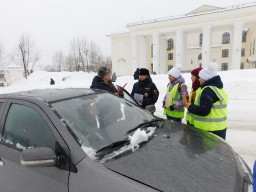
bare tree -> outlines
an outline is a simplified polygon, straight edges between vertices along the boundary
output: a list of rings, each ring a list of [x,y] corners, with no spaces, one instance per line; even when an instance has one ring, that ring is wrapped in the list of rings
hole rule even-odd
[[[54,68],[55,66],[56,71],[60,72],[60,71],[64,70],[65,63],[65,59],[62,52],[60,51],[56,51],[54,55],[52,61],[53,59]]]
[[[69,65],[68,68],[76,71],[81,71],[79,70],[90,72],[88,71],[92,71],[96,72],[100,66],[105,66],[107,58],[104,58],[100,51],[99,47],[97,46],[95,42],[92,41],[91,40],[89,44],[86,39],[74,38],[72,42],[71,43],[71,47],[69,56],[66,60],[66,65]]]
[[[86,58],[86,57],[88,53],[88,48],[87,41],[84,37],[84,39],[78,38],[74,38],[72,42],[71,43],[71,54],[70,54],[72,58],[73,62],[73,63],[75,66],[76,71],[81,71],[79,70],[85,71],[85,67],[87,59]],[[87,61],[87,66],[88,66],[88,62]],[[87,68],[88,71],[88,67]]]
[[[71,72],[75,70],[74,65],[75,67],[75,62],[73,57],[71,56],[73,55],[70,55],[66,57],[65,60],[65,68],[66,70]]]
[[[14,63],[23,65],[24,69],[24,75],[26,79],[28,74],[29,76],[30,72],[32,72],[35,65],[38,62],[39,58],[39,53],[36,49],[34,43],[28,34],[24,35],[25,34],[22,34],[18,43],[18,45],[17,49],[13,55],[11,55],[11,59]]]
[[[3,65],[3,47],[0,43],[0,66],[2,69]]]

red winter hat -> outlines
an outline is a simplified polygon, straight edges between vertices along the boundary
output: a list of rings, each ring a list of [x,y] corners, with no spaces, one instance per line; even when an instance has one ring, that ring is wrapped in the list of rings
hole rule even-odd
[[[197,68],[196,68],[191,71],[191,74],[197,77],[198,78],[200,77],[198,76],[200,71],[204,68],[199,68],[201,67]]]

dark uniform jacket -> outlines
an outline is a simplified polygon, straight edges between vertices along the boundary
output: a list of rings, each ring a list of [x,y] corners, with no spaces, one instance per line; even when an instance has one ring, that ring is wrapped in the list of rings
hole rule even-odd
[[[109,92],[116,93],[117,91],[117,90],[113,83],[110,80],[109,84],[105,84],[101,78],[97,76],[95,76],[92,82],[92,86],[91,84],[90,88],[94,88],[104,90]]]
[[[210,112],[212,107],[215,102],[219,101],[219,99],[214,91],[210,88],[205,88],[202,93],[200,100],[200,106],[190,105],[188,109],[189,112],[200,116],[207,116]],[[223,87],[223,84],[219,75],[218,75],[206,81],[205,82],[201,87],[202,89],[206,86],[214,86],[220,89],[224,88]]]
[[[151,78],[148,78],[142,81],[139,80],[138,82],[134,84],[131,94],[134,98],[134,93],[140,94],[143,95],[143,102],[141,106],[143,108],[144,108],[148,105],[153,105],[157,102],[159,94],[158,90],[154,83],[152,82]]]

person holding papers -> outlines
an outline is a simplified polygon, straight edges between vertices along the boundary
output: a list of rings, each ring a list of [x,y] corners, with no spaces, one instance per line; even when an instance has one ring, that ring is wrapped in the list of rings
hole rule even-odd
[[[164,114],[165,114],[168,120],[172,120],[181,123],[181,121],[184,116],[184,110],[185,110],[183,101],[183,97],[188,98],[188,94],[187,87],[185,84],[185,80],[184,79],[181,75],[181,70],[182,66],[180,65],[176,65],[178,66],[173,68],[168,71],[169,78],[169,82],[167,86],[167,91],[163,101]]]
[[[155,84],[153,83],[149,73],[149,70],[145,68],[140,68],[138,74],[139,72],[139,80],[133,86],[133,88],[131,94],[137,102],[142,108],[146,109],[152,106],[153,108],[158,99],[159,93],[159,92]],[[155,111],[151,111],[152,113]]]

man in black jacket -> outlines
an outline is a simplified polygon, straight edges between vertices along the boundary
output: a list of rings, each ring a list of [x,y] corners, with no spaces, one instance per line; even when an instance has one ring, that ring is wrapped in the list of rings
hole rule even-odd
[[[98,75],[94,77],[94,78],[90,87],[91,88],[101,89],[106,91],[114,93],[118,95],[120,95],[111,80],[111,72],[110,68],[106,67],[100,67],[99,72],[98,70]]]
[[[159,94],[159,92],[155,84],[153,83],[149,73],[149,70],[145,68],[141,68],[140,70],[139,68],[139,80],[134,85],[131,94],[137,101],[141,106],[141,107],[145,109],[147,105],[153,105],[157,102]],[[139,97],[140,95],[140,99]]]

